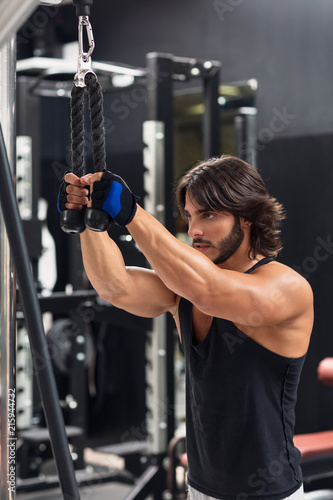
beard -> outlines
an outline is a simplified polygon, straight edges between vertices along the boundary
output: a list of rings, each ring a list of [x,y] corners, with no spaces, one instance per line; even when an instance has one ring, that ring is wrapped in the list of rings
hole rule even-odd
[[[239,218],[235,216],[235,221],[233,226],[229,234],[217,243],[217,249],[219,250],[219,254],[215,260],[213,261],[215,265],[221,264],[227,261],[238,249],[243,241],[244,237],[244,232],[241,227]]]
[[[235,221],[231,230],[229,234],[218,242],[216,246],[212,244],[212,242],[198,238],[193,238],[193,245],[196,243],[209,244],[213,248],[217,249],[219,253],[217,257],[213,261],[215,265],[221,264],[227,261],[238,249],[243,241],[244,237],[244,232],[241,227],[239,218],[235,216]]]

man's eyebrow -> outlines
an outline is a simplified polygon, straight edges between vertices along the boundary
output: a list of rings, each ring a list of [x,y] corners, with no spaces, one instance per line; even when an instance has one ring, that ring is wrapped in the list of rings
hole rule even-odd
[[[202,213],[208,212],[212,212],[212,210],[205,208],[201,208],[203,209],[199,209],[195,211],[195,215],[198,215]],[[187,215],[190,215],[188,211],[184,208],[183,212]]]

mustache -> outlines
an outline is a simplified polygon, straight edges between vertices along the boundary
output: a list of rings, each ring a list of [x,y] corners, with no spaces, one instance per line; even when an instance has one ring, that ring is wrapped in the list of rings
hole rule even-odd
[[[199,244],[210,245],[211,247],[215,247],[214,246],[209,240],[205,240],[201,238],[194,238],[192,241],[192,246],[194,246],[194,244]]]

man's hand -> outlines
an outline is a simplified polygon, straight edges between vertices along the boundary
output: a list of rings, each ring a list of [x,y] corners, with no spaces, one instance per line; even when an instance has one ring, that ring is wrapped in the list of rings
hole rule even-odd
[[[117,224],[121,226],[125,226],[131,222],[135,215],[137,208],[136,203],[139,198],[133,194],[125,182],[122,178],[108,171],[89,174],[80,179],[81,183],[92,186],[91,195],[91,199],[87,206],[102,210],[108,213]],[[68,196],[66,200],[70,201]]]
[[[88,182],[82,183],[82,178],[77,177],[74,173],[67,173],[64,178],[59,190],[58,201],[58,208],[59,212],[63,212],[64,210],[69,209],[82,210],[82,208],[88,204],[89,190],[89,186]],[[92,176],[92,174],[89,174],[84,178]]]

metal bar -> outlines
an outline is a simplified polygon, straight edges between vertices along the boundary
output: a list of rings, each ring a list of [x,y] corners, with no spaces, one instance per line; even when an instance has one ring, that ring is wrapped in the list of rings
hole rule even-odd
[[[203,151],[205,159],[206,158],[220,155],[220,108],[218,103],[219,89],[219,71],[217,68],[213,75],[204,78],[204,104],[205,108],[203,120]]]
[[[238,111],[242,110],[243,114],[236,116],[234,120],[235,127],[236,149],[236,155],[243,160],[254,166],[254,168],[257,168],[256,163],[256,139],[257,121],[256,110],[248,112],[247,108],[242,108]]]
[[[150,465],[145,471],[138,479],[135,486],[131,492],[126,496],[125,500],[143,500],[149,496],[154,490],[155,485],[157,481],[159,473],[159,468],[154,465]]]
[[[39,97],[32,95],[29,91],[31,84],[31,80],[24,77],[18,77],[16,84],[16,127],[17,143],[16,188],[17,198],[22,199],[24,194],[27,194],[26,201],[26,205],[19,201],[20,214],[23,221],[23,227],[25,231],[34,278],[37,283],[38,279],[38,262],[42,252],[41,235],[41,226],[38,217],[38,201],[41,195],[41,191],[40,187],[41,181],[41,131],[40,122],[41,118],[40,109],[41,101]],[[30,157],[28,161],[24,161],[24,154],[28,149]],[[19,148],[23,144],[24,149]]]
[[[15,465],[16,446],[15,429],[12,436],[8,422],[12,412],[9,412],[9,400],[15,393],[15,360],[16,348],[14,294],[13,272],[11,254],[4,221],[0,212],[0,349],[0,401],[0,462],[1,466],[0,481],[0,500],[15,499],[15,478],[16,474]],[[0,120],[4,128],[4,138],[11,164],[14,165],[15,151],[15,125],[14,120],[15,82],[16,40],[14,36],[10,41],[6,42],[0,50],[0,72],[1,76],[0,95]],[[15,460],[10,464],[12,453]],[[15,399],[10,401],[15,404]]]
[[[255,108],[254,113],[247,114],[245,115],[246,119],[246,129],[247,137],[246,135],[247,151],[247,157],[246,161],[256,168],[257,168],[257,150],[256,146],[257,146],[256,142],[257,138],[257,113]]]
[[[168,445],[167,406],[167,388],[166,331],[166,316],[153,317],[151,331],[147,332],[146,343],[146,404],[147,410],[146,425],[149,438],[149,452],[153,454],[165,453]],[[145,144],[144,153],[144,189],[145,193],[144,208],[156,218],[161,224],[165,224],[165,170],[164,157],[165,153],[164,136],[164,122],[151,120],[143,122],[143,140]]]
[[[63,417],[60,407],[56,384],[52,368],[38,302],[37,294],[35,289],[33,277],[31,272],[27,246],[24,236],[22,222],[20,217],[13,185],[13,178],[8,160],[1,127],[0,125],[0,174],[1,178],[0,189],[0,198],[2,211],[5,222],[18,280],[21,301],[27,326],[35,370],[46,420],[50,435],[50,439],[63,495],[65,500],[72,500],[80,498],[77,484],[75,478],[73,463],[70,455]]]
[[[1,14],[0,31],[0,47],[13,36],[22,25],[29,16],[36,8],[38,6],[39,0],[10,0],[12,1],[4,0],[0,0],[0,10]]]
[[[17,71],[22,73],[24,72],[39,73],[45,70],[54,69],[53,75],[57,72],[63,75],[63,73],[68,73],[71,75],[76,72],[76,61],[73,61],[65,59],[42,57],[30,57],[32,58],[22,59],[17,61]],[[122,66],[117,64],[92,61],[92,69],[97,72],[108,75],[113,74],[127,75],[140,78],[145,77],[146,73],[146,70],[138,67]]]
[[[165,192],[164,196],[165,204],[165,219],[164,224],[170,232],[174,233],[175,221],[173,214],[173,122],[173,96],[172,92],[173,86],[172,80],[173,68],[173,55],[154,53],[149,53],[147,56],[147,94],[148,120],[160,121],[164,123],[164,163],[165,167],[164,172],[164,186]]]
[[[174,118],[173,109],[173,86],[172,77],[174,70],[174,56],[170,54],[148,53],[146,58],[147,68],[147,81],[146,83],[147,93],[148,119],[164,123],[164,132],[163,136],[164,144],[164,149],[162,161],[164,168],[164,172],[161,180],[164,190],[164,225],[173,235],[175,232],[175,221],[173,205],[174,158],[173,153]],[[174,393],[174,327],[172,318],[165,316],[162,331],[158,331],[158,335],[164,334],[166,336],[165,340],[166,358],[166,400],[161,402],[165,407],[167,419],[167,443],[173,438],[175,430]]]
[[[247,145],[246,138],[247,134],[246,127],[246,119],[244,115],[239,115],[234,118],[235,133],[236,143],[236,156],[244,161],[248,161],[247,154]]]
[[[3,217],[0,213],[0,345],[1,349],[0,368],[0,399],[1,403],[0,414],[0,497],[4,500],[15,498],[16,471],[15,466],[16,445],[12,446],[12,436],[15,444],[15,434],[10,436],[11,429],[9,425],[11,415],[8,404],[9,396],[15,389],[15,369],[16,343],[14,297],[14,286],[11,253]],[[11,0],[0,0],[1,21],[0,26],[0,72],[1,76],[0,95],[0,120],[4,128],[4,139],[10,163],[14,167],[15,149],[15,126],[14,119],[16,55],[16,40],[14,36],[17,30],[38,5],[38,0]],[[11,458],[12,452],[15,458],[13,462]]]

